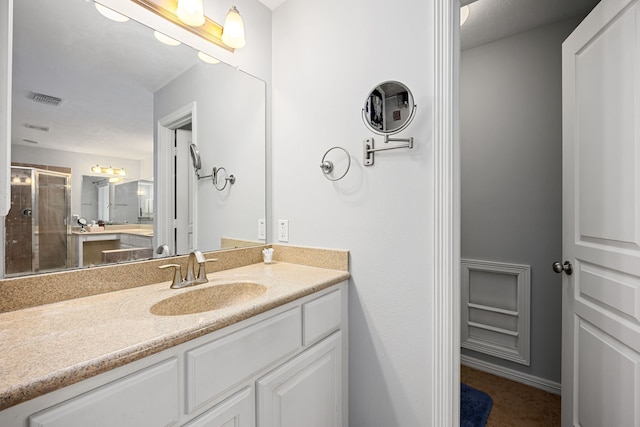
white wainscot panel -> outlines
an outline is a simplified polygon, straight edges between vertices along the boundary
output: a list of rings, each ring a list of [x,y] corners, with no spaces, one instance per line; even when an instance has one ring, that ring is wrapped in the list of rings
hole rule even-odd
[[[463,259],[461,277],[462,286],[461,293],[461,329],[461,347],[526,365],[530,364],[530,266],[524,265],[475,260]]]

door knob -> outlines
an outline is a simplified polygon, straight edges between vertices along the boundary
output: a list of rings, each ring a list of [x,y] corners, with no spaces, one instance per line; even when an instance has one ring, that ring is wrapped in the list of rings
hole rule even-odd
[[[554,272],[558,273],[562,273],[564,271],[567,275],[571,275],[573,271],[572,265],[569,261],[565,261],[563,265],[559,262],[554,262],[552,266]]]

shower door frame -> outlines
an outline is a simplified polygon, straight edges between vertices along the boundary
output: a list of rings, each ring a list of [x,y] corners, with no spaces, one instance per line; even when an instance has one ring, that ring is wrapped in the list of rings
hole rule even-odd
[[[72,256],[70,243],[71,227],[70,219],[71,209],[71,174],[47,170],[34,167],[20,166],[11,166],[11,169],[31,170],[31,216],[32,254],[31,271],[26,271],[7,274],[6,269],[6,253],[3,259],[3,267],[4,277],[13,277],[64,270],[69,269]],[[65,197],[67,202],[65,205],[64,214],[66,257],[65,265],[59,268],[43,270],[40,269],[40,231],[39,227],[40,213],[39,207],[40,195],[40,191],[38,185],[39,179],[41,174],[63,178],[66,180],[65,191]],[[5,224],[3,224],[5,240],[6,241],[7,230]]]

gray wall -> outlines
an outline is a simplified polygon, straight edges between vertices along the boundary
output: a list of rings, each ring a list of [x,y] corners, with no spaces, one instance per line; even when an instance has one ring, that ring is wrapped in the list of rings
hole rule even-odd
[[[562,177],[561,44],[580,20],[572,19],[507,38],[462,52],[460,78],[461,106],[461,208],[462,258],[531,264],[531,363],[529,367],[464,349],[463,354],[551,381],[561,382],[561,276],[551,272],[551,263],[562,258]]]

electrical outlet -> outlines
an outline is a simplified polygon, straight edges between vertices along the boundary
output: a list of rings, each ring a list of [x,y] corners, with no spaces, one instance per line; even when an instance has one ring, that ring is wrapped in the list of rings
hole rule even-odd
[[[281,242],[288,242],[289,240],[289,227],[288,220],[278,220],[278,241]]]
[[[262,219],[258,219],[258,239],[266,239],[266,222],[264,218],[260,218]]]

